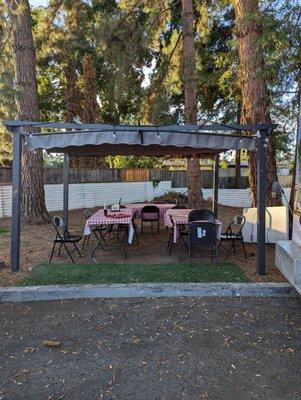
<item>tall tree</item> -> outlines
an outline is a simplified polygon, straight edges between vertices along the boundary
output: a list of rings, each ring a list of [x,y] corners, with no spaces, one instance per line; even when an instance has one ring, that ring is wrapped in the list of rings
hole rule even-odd
[[[75,73],[73,73],[73,81],[71,86],[69,81],[70,90],[72,86],[75,91],[75,96],[77,99],[77,104],[78,110],[68,107],[68,101],[67,106],[68,111],[70,110],[73,116],[82,114],[82,119],[84,123],[95,123],[99,116],[99,109],[96,97],[96,90],[95,71],[91,54],[85,53],[83,64],[83,91],[82,112],[79,108],[80,101],[79,98],[80,96],[78,92]],[[107,168],[105,158],[100,156],[89,157],[77,156],[72,156],[70,159],[70,164],[72,168]]]
[[[83,121],[87,123],[95,123],[97,119],[98,115],[99,108],[97,103],[96,94],[96,87],[95,72],[94,68],[91,54],[85,53],[83,65],[83,83],[84,87],[83,112]]]
[[[242,112],[241,123],[271,123],[269,107],[269,96],[265,72],[263,50],[261,45],[262,31],[261,17],[259,11],[258,0],[235,0],[234,3],[236,19],[236,30],[240,67],[239,75],[242,95]],[[266,203],[269,207],[281,204],[281,199],[272,197],[272,184],[277,178],[277,174],[275,150],[273,138],[269,138],[266,154]],[[249,178],[253,206],[257,207],[257,164],[256,151],[249,151],[249,167],[250,171]]]
[[[70,58],[65,68],[65,74],[66,80],[65,93],[66,115],[66,122],[72,122],[74,117],[81,117],[82,113],[81,102],[81,94],[78,85],[78,79],[76,71],[76,66],[74,60]]]
[[[6,0],[10,9],[13,25],[12,36],[13,34],[13,45],[15,57],[15,75],[18,94],[17,98],[19,119],[23,120],[39,120],[39,114],[37,88],[36,69],[36,59],[35,50],[32,33],[32,23],[30,11],[30,6],[28,0]],[[31,152],[27,150],[26,146],[24,143],[22,162],[22,199],[21,214],[24,222],[37,224],[49,222],[49,215],[46,209],[44,187],[42,150]]]
[[[185,123],[197,124],[197,102],[196,79],[195,54],[194,31],[193,4],[191,0],[182,0],[183,35],[183,65],[182,80],[184,92],[185,110]],[[188,161],[188,181],[187,185],[188,189],[188,201],[189,207],[195,208],[200,207],[202,198],[202,185],[200,171],[199,159],[196,154],[192,154],[190,159]]]

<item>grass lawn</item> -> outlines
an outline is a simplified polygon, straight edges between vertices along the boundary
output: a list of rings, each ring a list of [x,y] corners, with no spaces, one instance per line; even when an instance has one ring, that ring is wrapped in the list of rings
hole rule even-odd
[[[7,232],[8,232],[6,228],[0,226],[0,237],[1,237],[5,236]]]
[[[166,282],[248,282],[247,278],[241,269],[236,265],[229,263],[222,263],[218,265],[209,263],[204,263],[196,264],[192,266],[180,264],[154,265],[140,265],[134,264],[130,265],[120,264],[53,264],[45,263],[37,266],[30,271],[26,277],[16,284],[20,286],[39,285],[70,284],[102,284],[119,283]]]

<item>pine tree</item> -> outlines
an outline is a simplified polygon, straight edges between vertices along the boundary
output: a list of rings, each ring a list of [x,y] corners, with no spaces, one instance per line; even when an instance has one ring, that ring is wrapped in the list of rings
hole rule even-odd
[[[185,105],[185,119],[186,123],[197,124],[197,100],[196,83],[195,60],[194,32],[193,11],[193,5],[192,0],[182,0],[183,32],[183,76],[182,80],[183,84]],[[188,173],[188,181],[187,185],[188,189],[188,203],[190,208],[198,208],[201,206],[202,194],[202,187],[199,160],[196,154],[193,153],[188,163],[187,175]]]
[[[83,83],[84,87],[83,92],[84,90],[83,109],[83,121],[87,123],[95,123],[97,119],[99,109],[96,98],[96,88],[95,71],[93,65],[92,58],[91,54],[86,53],[84,57],[83,68]]]
[[[75,63],[73,59],[69,59],[69,60],[65,68],[66,85],[65,92],[66,116],[66,122],[72,122],[74,117],[81,117],[82,113],[81,102],[81,94],[78,85],[78,80]]]
[[[37,91],[36,68],[36,58],[32,32],[32,23],[30,11],[30,6],[28,0],[7,0],[11,15],[13,26],[12,34],[15,57],[15,69],[16,85],[18,92],[17,100],[19,111],[19,119],[24,120],[30,120],[34,121],[39,120],[38,95]],[[37,224],[49,222],[49,215],[46,209],[45,200],[42,151],[29,152],[24,144],[23,148],[22,175],[22,191],[21,214],[24,222]]]
[[[237,38],[240,66],[239,74],[242,97],[242,111],[241,122],[246,124],[271,123],[270,112],[269,95],[265,73],[263,51],[261,46],[262,28],[261,20],[259,11],[258,0],[236,0],[234,4],[235,6]],[[281,199],[273,197],[271,192],[273,182],[277,180],[277,176],[276,159],[274,143],[271,137],[267,145],[266,157],[266,206],[273,206],[281,204]],[[249,179],[252,198],[252,206],[257,207],[257,151],[249,151]]]

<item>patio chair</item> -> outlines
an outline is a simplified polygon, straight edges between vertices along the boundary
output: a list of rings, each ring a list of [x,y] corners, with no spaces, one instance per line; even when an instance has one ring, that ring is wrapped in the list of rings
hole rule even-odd
[[[151,226],[153,229],[153,222],[157,222],[157,229],[159,233],[159,228],[160,216],[159,209],[157,206],[153,206],[152,205],[148,206],[144,206],[141,211],[141,230],[143,234],[144,228],[144,223],[147,222],[151,222]]]
[[[178,225],[177,230],[178,228],[179,241],[182,240],[182,241],[188,250],[187,238],[188,236],[188,232],[185,225]],[[174,235],[175,224],[173,219],[171,215],[169,215],[172,226],[167,246],[168,254],[171,255],[174,243],[173,237]]]
[[[209,210],[205,209],[195,209],[190,212],[188,216],[188,223],[195,221],[208,221],[215,222],[215,216],[213,212]]]
[[[92,231],[98,242],[100,238],[101,239],[103,240],[105,244],[107,244],[104,235],[105,237],[105,234],[108,230],[108,226],[104,226],[100,225],[101,226],[97,226],[93,227]],[[92,213],[87,209],[86,209],[82,211],[87,221],[92,215]],[[83,249],[87,243],[88,246],[90,239],[90,235],[85,235],[82,247]]]
[[[80,257],[82,257],[80,252],[77,246],[76,245],[82,238],[82,236],[76,235],[71,235],[66,227],[64,222],[62,218],[57,216],[55,216],[51,220],[56,232],[56,237],[55,237],[53,246],[49,262],[51,263],[55,249],[56,245],[60,243],[60,247],[58,252],[58,256],[60,256],[62,245],[65,248],[67,253],[72,261],[74,264],[74,260],[67,246],[67,244],[72,244]]]
[[[245,248],[244,239],[242,234],[242,230],[244,225],[246,221],[246,218],[242,215],[236,215],[232,220],[229,225],[226,231],[225,232],[221,234],[220,242],[218,247],[221,247],[222,243],[227,241],[231,241],[231,245],[225,257],[225,261],[229,256],[230,255],[232,248],[234,253],[236,253],[236,249],[235,244],[236,241],[241,242],[242,247],[245,258],[247,259],[247,256]]]
[[[215,223],[208,221],[193,221],[188,224],[188,240],[189,262],[191,266],[192,250],[193,248],[199,246],[209,249],[211,253],[211,260],[213,263],[213,256],[215,252],[216,262],[219,263],[218,256],[218,252],[216,231],[216,227]]]

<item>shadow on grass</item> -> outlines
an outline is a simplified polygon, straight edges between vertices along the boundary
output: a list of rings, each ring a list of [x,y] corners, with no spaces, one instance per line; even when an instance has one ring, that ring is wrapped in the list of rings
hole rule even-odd
[[[153,265],[126,264],[53,264],[45,263],[37,266],[32,269],[24,279],[17,283],[18,286],[43,285],[70,284],[101,284],[134,283],[148,283],[189,282],[193,283],[202,282],[249,282],[243,271],[236,265],[229,263],[222,263],[218,265],[210,263],[200,263],[191,265],[179,264]]]

